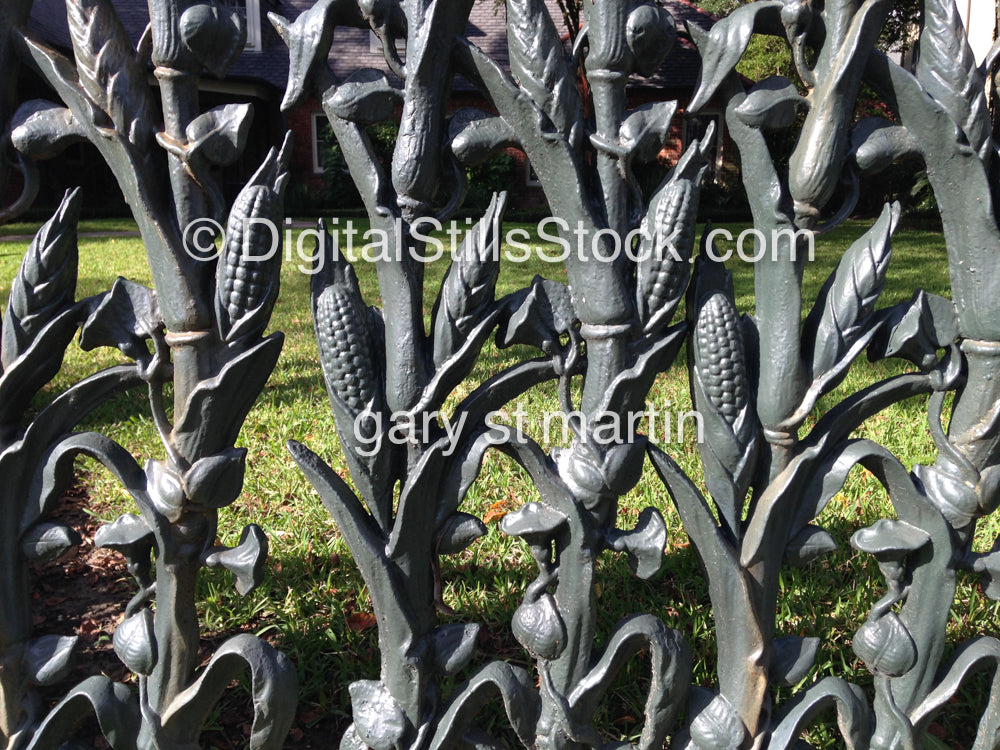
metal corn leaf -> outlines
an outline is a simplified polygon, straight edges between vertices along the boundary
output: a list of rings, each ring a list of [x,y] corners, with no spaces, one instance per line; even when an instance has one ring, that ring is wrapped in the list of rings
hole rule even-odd
[[[249,745],[252,750],[279,750],[294,719],[298,690],[298,683],[294,666],[288,658],[257,637],[247,634],[232,637],[223,643],[192,684],[177,695],[162,713],[163,733],[179,745],[195,746],[209,716],[233,680],[249,669],[254,710],[254,716]]]
[[[811,359],[812,376],[815,381],[841,364],[841,359],[866,332],[876,302],[882,290],[891,254],[891,236],[897,225],[901,210],[898,202],[884,208],[879,218],[866,233],[847,250],[837,267],[824,284],[803,326],[803,341],[812,342],[812,352],[805,355]],[[836,381],[825,384],[826,391],[835,386]]]
[[[646,349],[636,356],[634,364],[617,375],[608,387],[607,392],[594,413],[599,415],[616,414],[627,414],[642,406],[649,390],[657,375],[670,367],[685,339],[686,327],[683,323],[671,327],[665,331]]]
[[[146,489],[147,483],[146,476],[132,455],[118,443],[99,433],[86,432],[68,435],[50,447],[42,459],[40,468],[36,473],[30,489],[30,501],[25,510],[21,528],[25,530],[46,514],[73,478],[73,460],[78,455],[88,456],[100,462],[116,476],[121,484],[142,507],[149,507],[150,501]]]
[[[918,44],[919,52],[917,59],[916,76],[928,94],[943,105],[944,109],[961,129],[974,151],[987,163],[992,153],[991,124],[988,102],[985,91],[985,80],[976,63],[963,22],[954,0],[927,0],[923,3],[922,26]]]
[[[77,225],[80,216],[81,194],[79,188],[66,192],[52,217],[43,224],[33,237],[12,284],[3,327],[2,344],[0,356],[4,369],[9,369],[19,357],[23,355],[47,325],[73,305],[78,272]],[[58,350],[65,349],[65,343]]]
[[[321,0],[312,5],[292,22],[275,13],[268,13],[268,18],[289,50],[289,66],[287,87],[281,105],[282,111],[288,111],[298,105],[311,91],[316,72],[324,65],[332,43],[335,25],[332,21],[332,12],[339,5],[338,0]]]
[[[644,750],[656,750],[663,747],[665,738],[670,731],[678,714],[686,703],[692,664],[692,655],[681,634],[669,628],[657,616],[642,614],[626,618],[617,624],[601,656],[597,659],[588,673],[577,683],[569,697],[569,704],[574,714],[588,718],[594,715],[611,684],[630,659],[642,650],[648,649],[650,657],[651,686],[645,705],[645,721],[638,747]]]
[[[552,124],[557,132],[571,139],[582,115],[582,105],[575,78],[559,34],[543,0],[507,0],[507,34],[511,71],[528,98]]]
[[[839,678],[826,677],[791,699],[777,715],[771,735],[769,750],[792,750],[801,732],[811,724],[813,718],[831,706],[836,706],[838,725],[847,750],[863,750],[867,748],[873,727],[872,714],[862,689]]]
[[[685,530],[691,538],[694,545],[709,567],[722,569],[735,566],[735,550],[729,541],[724,536],[704,498],[689,478],[671,457],[650,441],[647,445],[647,451],[654,468],[668,492],[681,518]]]
[[[26,750],[41,750],[61,746],[62,742],[71,738],[75,728],[90,715],[96,717],[102,734],[114,750],[135,750],[141,722],[137,697],[126,685],[114,682],[106,676],[95,676],[87,679],[77,685],[48,713],[31,738]]]
[[[688,112],[696,112],[705,106],[739,62],[754,31],[784,33],[779,14],[784,5],[783,0],[759,0],[736,8],[732,13],[716,22],[708,33],[693,24],[686,24],[687,29],[694,41],[703,60],[698,87],[688,106]]]
[[[140,155],[148,149],[154,120],[150,103],[145,71],[137,62],[134,50],[110,0],[69,0],[66,4],[68,22],[80,84],[91,102],[107,116],[117,131],[128,139]],[[94,122],[100,128],[104,123]]]
[[[293,440],[288,440],[287,448],[298,465],[319,495],[322,503],[334,518],[355,558],[361,566],[368,560],[382,560],[385,556],[385,535],[344,480],[334,472],[331,467],[307,447]]]
[[[502,699],[508,719],[521,742],[527,747],[535,743],[535,731],[541,706],[539,695],[532,678],[524,669],[502,662],[491,662],[456,689],[438,720],[429,744],[429,750],[443,750],[457,746],[467,729],[473,727],[479,710],[493,701],[496,694]]]
[[[117,365],[98,372],[73,385],[57,397],[37,415],[28,427],[22,440],[12,452],[7,454],[26,465],[35,465],[54,442],[72,430],[85,417],[112,397],[143,383],[134,365]]]
[[[185,457],[217,453],[233,445],[248,413],[275,366],[282,347],[283,334],[275,333],[238,355],[222,366],[218,374],[202,381],[194,388],[175,425],[174,436],[178,448]]]
[[[0,378],[0,423],[7,424],[18,423],[22,413],[36,393],[58,373],[67,347],[75,334],[80,315],[79,308],[73,307],[58,315],[36,334],[24,351],[7,367]]]

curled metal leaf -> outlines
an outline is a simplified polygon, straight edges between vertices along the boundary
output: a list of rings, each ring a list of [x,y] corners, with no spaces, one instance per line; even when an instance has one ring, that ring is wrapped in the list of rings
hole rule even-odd
[[[71,668],[74,648],[78,640],[78,636],[45,635],[30,641],[24,654],[25,671],[28,679],[32,684],[42,686],[52,685],[66,678]]]
[[[829,532],[815,525],[808,524],[791,538],[785,549],[784,558],[787,564],[797,567],[803,567],[813,562],[825,554],[835,551],[838,547],[837,543]]]
[[[86,351],[105,346],[117,348],[125,355],[139,362],[149,361],[150,354],[146,343],[163,324],[155,290],[118,276],[109,292],[87,300],[89,314],[82,327],[79,346]]]
[[[474,655],[476,643],[480,628],[478,623],[451,623],[436,627],[431,638],[431,647],[435,668],[443,674],[453,676],[465,668]]]
[[[506,534],[523,538],[530,544],[543,544],[553,536],[568,520],[564,514],[543,503],[529,502],[517,510],[506,514],[501,521],[501,528]]]
[[[914,363],[926,371],[938,364],[937,351],[954,343],[959,334],[959,322],[955,303],[948,299],[918,289],[910,301],[891,307],[877,313],[884,323],[874,337],[868,348],[868,358],[872,361],[888,357],[899,357]]]
[[[464,550],[475,541],[487,534],[488,530],[483,522],[475,516],[465,513],[456,511],[447,518],[443,526],[437,533],[437,550],[439,554],[445,555],[456,554]]]
[[[154,628],[154,617],[149,609],[144,608],[121,623],[115,630],[113,637],[113,644],[115,652],[124,664],[133,672],[140,675],[147,675],[152,672],[157,660],[157,649]]]
[[[73,529],[65,524],[49,522],[43,522],[32,527],[21,537],[22,553],[29,559],[40,561],[53,561],[57,559],[70,549],[82,541],[78,533]]]
[[[745,735],[745,730],[738,712],[728,699],[720,694],[714,697],[694,718],[691,722],[689,731],[692,738],[700,750],[735,750],[740,747]]]
[[[239,495],[243,486],[247,450],[243,448],[235,448],[231,447],[218,454],[199,458],[183,476],[183,484],[186,494],[191,501],[204,507],[221,508],[231,504]]]
[[[10,140],[16,150],[33,159],[47,159],[58,155],[69,146],[86,140],[86,131],[74,117],[69,109],[49,101],[36,99],[26,102],[19,107],[12,118]]]
[[[185,133],[188,140],[188,158],[192,160],[197,154],[213,164],[223,166],[233,164],[243,152],[246,144],[253,116],[253,108],[249,103],[223,105],[207,111],[192,120],[186,128]]]
[[[375,124],[392,118],[398,106],[402,105],[402,92],[391,85],[385,73],[374,68],[362,68],[353,73],[339,85],[324,94],[324,109],[342,119],[362,125]]]
[[[559,612],[555,600],[551,594],[543,593],[537,600],[524,602],[515,612],[511,621],[511,629],[517,641],[536,657],[549,660],[557,658],[565,649],[567,644],[567,635],[566,626]]]
[[[184,45],[205,68],[220,79],[242,54],[246,44],[246,25],[237,9],[219,5],[214,2],[200,2],[188,6],[181,15],[179,23],[180,37]]]
[[[217,548],[205,557],[204,563],[210,567],[222,567],[228,570],[234,575],[237,591],[241,596],[245,596],[254,590],[262,581],[268,550],[267,536],[257,524],[249,524],[243,530],[238,546],[231,548]]]
[[[796,86],[789,79],[779,76],[771,76],[754,85],[742,103],[735,109],[735,113],[745,124],[765,130],[780,130],[791,126],[800,110],[808,107],[808,101],[798,93]]]
[[[659,511],[651,507],[647,507],[641,512],[635,527],[631,531],[611,530],[607,536],[608,545],[614,550],[627,552],[629,565],[634,574],[643,580],[651,577],[660,569],[667,538],[667,527]]]
[[[549,354],[555,353],[558,349],[560,337],[571,329],[576,318],[568,287],[564,284],[536,276],[528,289],[522,291],[516,299],[510,317],[499,329],[496,342],[501,349],[516,344],[525,344],[536,347]]]
[[[816,637],[784,636],[775,639],[773,643],[775,653],[769,669],[769,680],[775,684],[787,687],[793,687],[804,679],[813,666],[820,643],[820,639]]]
[[[349,687],[355,731],[371,750],[397,750],[411,725],[402,708],[381,682],[366,680],[352,682]]]
[[[175,471],[160,461],[149,459],[145,466],[145,472],[147,479],[147,487],[151,501],[158,512],[171,522],[179,520],[186,499],[181,478]]]
[[[906,627],[894,612],[890,612],[877,619],[864,623],[855,635],[852,644],[853,649],[871,671],[891,677],[899,677],[909,671],[916,663],[917,651],[913,638]]]

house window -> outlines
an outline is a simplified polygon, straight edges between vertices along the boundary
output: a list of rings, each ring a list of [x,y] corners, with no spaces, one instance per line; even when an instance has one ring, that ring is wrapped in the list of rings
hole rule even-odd
[[[710,124],[714,123],[715,127],[712,146],[713,151],[712,155],[713,159],[709,164],[709,172],[713,179],[722,166],[723,160],[722,148],[723,140],[723,120],[719,113],[706,112],[684,118],[683,132],[683,147],[686,149],[690,143],[704,137]]]
[[[312,144],[313,172],[321,175],[324,171],[324,162],[326,152],[335,141],[325,115],[322,111],[312,112]]]
[[[541,183],[538,176],[530,162],[530,161],[525,160],[525,185],[529,187],[541,187]]]
[[[248,51],[258,52],[262,51],[260,0],[220,0],[221,5],[234,9],[244,20],[246,31],[246,47]]]

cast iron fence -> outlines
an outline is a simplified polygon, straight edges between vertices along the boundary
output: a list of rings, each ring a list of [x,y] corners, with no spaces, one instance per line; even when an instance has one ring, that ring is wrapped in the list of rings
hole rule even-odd
[[[381,658],[380,679],[352,682],[353,722],[339,743],[344,749],[502,747],[476,719],[486,704],[501,705],[510,728],[525,747],[626,747],[594,722],[609,686],[628,661],[645,651],[651,671],[639,748],[792,748],[820,711],[834,709],[847,748],[920,748],[928,726],[974,671],[993,675],[974,747],[1000,748],[1000,639],[987,635],[949,645],[946,630],[960,569],[982,574],[986,596],[996,596],[1000,551],[972,553],[975,525],[1000,502],[1000,166],[987,98],[1000,47],[976,65],[953,0],[924,0],[915,71],[906,70],[875,46],[891,0],[756,0],[705,30],[680,30],[704,64],[689,115],[715,101],[737,148],[756,230],[755,315],[739,315],[729,275],[706,239],[695,254],[696,213],[714,134],[690,143],[658,189],[643,195],[633,168],[656,157],[677,114],[672,100],[627,109],[627,79],[657,70],[677,40],[678,29],[668,10],[645,0],[584,0],[578,42],[568,54],[543,0],[506,0],[509,72],[463,36],[473,0],[320,0],[292,21],[270,15],[290,54],[285,110],[314,95],[322,105],[375,229],[409,252],[376,260],[382,308],[367,307],[351,264],[329,236],[319,243],[312,301],[319,356],[353,488],[301,442],[287,446],[337,523],[372,596]],[[3,464],[0,597],[0,734],[7,748],[57,748],[91,713],[114,748],[194,748],[214,704],[235,676],[249,669],[254,713],[250,747],[280,748],[295,713],[296,678],[290,661],[256,637],[234,635],[199,669],[195,584],[201,567],[225,566],[243,594],[259,583],[268,545],[261,528],[249,524],[236,548],[216,547],[217,513],[241,494],[247,451],[234,446],[244,419],[278,359],[282,334],[263,335],[277,296],[279,254],[261,261],[267,220],[280,227],[291,146],[275,147],[227,209],[215,169],[239,159],[251,113],[244,105],[198,108],[200,75],[223,76],[244,48],[243,15],[229,4],[206,0],[149,2],[150,30],[133,49],[109,0],[66,0],[72,58],[26,31],[32,0],[8,0],[0,11],[1,120],[25,190],[4,219],[30,206],[37,183],[36,161],[88,140],[110,166],[134,213],[149,259],[156,291],[120,278],[105,294],[76,301],[78,192],[70,192],[28,248],[3,318],[0,389]],[[139,690],[96,675],[75,686],[54,706],[42,705],[34,686],[60,682],[74,648],[73,637],[33,637],[26,560],[57,556],[78,540],[51,512],[80,454],[97,458],[121,480],[138,509],[99,529],[94,543],[122,552],[138,589],[114,635],[114,648]],[[887,590],[854,635],[853,648],[874,677],[871,691],[831,676],[774,699],[809,676],[822,636],[783,635],[776,619],[782,565],[811,565],[837,545],[815,520],[859,463],[887,488],[896,515],[855,532],[850,544],[877,559]],[[475,657],[477,622],[441,622],[440,556],[462,552],[486,530],[462,505],[490,447],[509,455],[530,477],[538,496],[502,520],[503,532],[524,539],[539,570],[509,624],[534,669]],[[463,200],[465,169],[510,146],[528,155],[556,217],[587,239],[566,259],[567,283],[544,279],[498,299],[496,289],[506,196],[498,194],[450,264],[425,331],[422,221],[450,217]],[[705,569],[715,626],[716,684],[692,686],[692,644],[653,613],[639,613],[596,633],[596,562],[604,551],[623,552],[637,577],[650,577],[662,566],[667,528],[657,509],[644,509],[633,528],[618,528],[618,499],[636,484],[648,455]],[[848,249],[814,301],[801,294],[807,241],[851,214],[860,179],[906,157],[921,160],[941,210],[953,299],[916,291],[911,301],[877,310],[900,210],[893,204]],[[643,405],[656,374],[670,368],[686,341],[691,397],[706,426],[700,449],[706,495],[668,453],[639,433],[614,429]],[[874,414],[914,395],[926,395],[937,460],[909,471],[884,446],[851,435]],[[109,436],[72,430],[97,405],[129,388],[145,388],[164,453],[141,464]],[[530,435],[494,424],[491,413],[550,379],[574,434],[570,447],[546,452]],[[115,347],[129,360],[74,384],[37,414],[26,410],[30,397],[55,375],[78,329],[82,348]],[[337,26],[369,27],[381,41],[390,75],[367,68],[339,81],[327,64]],[[539,353],[492,374],[453,406],[454,435],[431,416],[469,375],[490,335],[502,348],[524,343]],[[734,70],[754,33],[787,40],[798,77],[748,84]],[[910,361],[911,370],[847,395],[830,396],[859,355]],[[207,219],[227,222],[217,263],[192,258],[185,243],[190,228]],[[390,164],[378,160],[363,127],[398,116],[401,127]],[[455,75],[470,80],[495,111],[448,111]],[[29,66],[50,85],[55,101],[18,100],[17,66]],[[892,119],[854,116],[863,83],[887,103]],[[787,169],[775,167],[768,132],[798,133]],[[640,228],[632,259],[614,243]],[[686,319],[673,319],[686,293]]]

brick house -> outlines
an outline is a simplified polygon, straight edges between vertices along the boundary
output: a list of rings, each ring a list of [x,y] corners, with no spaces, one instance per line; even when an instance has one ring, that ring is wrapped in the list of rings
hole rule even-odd
[[[239,188],[240,180],[256,166],[271,145],[279,142],[287,126],[295,135],[291,185],[310,192],[323,188],[324,117],[318,101],[307,101],[295,111],[283,116],[279,109],[287,77],[287,49],[265,17],[270,10],[292,20],[312,4],[311,0],[216,0],[221,3],[236,5],[246,17],[247,48],[222,81],[205,74],[201,81],[202,109],[233,101],[252,101],[255,113],[249,145],[240,163],[227,170],[226,190],[232,195]],[[655,100],[677,99],[682,110],[696,86],[700,62],[694,48],[680,42],[662,67],[647,79],[633,79],[628,92],[633,105]],[[64,185],[77,184],[83,175],[87,194],[117,194],[117,188],[104,168],[88,168],[98,161],[84,146],[77,146],[56,164],[48,165],[45,183],[54,197]],[[362,67],[386,68],[379,43],[371,31],[340,27],[336,32],[329,61],[338,77]],[[504,7],[489,0],[478,0],[472,10],[466,35],[502,65],[508,66]],[[63,0],[36,0],[28,29],[59,49],[71,50]],[[697,118],[676,118],[666,150],[676,156],[688,139],[701,135],[709,120],[716,120],[718,167],[733,150],[726,145],[720,116],[709,111]],[[112,0],[131,40],[137,42],[149,21],[145,0]],[[515,160],[516,196],[523,203],[539,204],[545,200],[522,153],[510,151]],[[684,0],[662,0],[679,24],[686,22],[708,28],[716,19]],[[458,77],[450,107],[489,106],[469,83]],[[52,96],[28,80],[22,93],[45,98]],[[550,0],[555,19],[561,18]],[[53,196],[42,196],[45,203]]]

